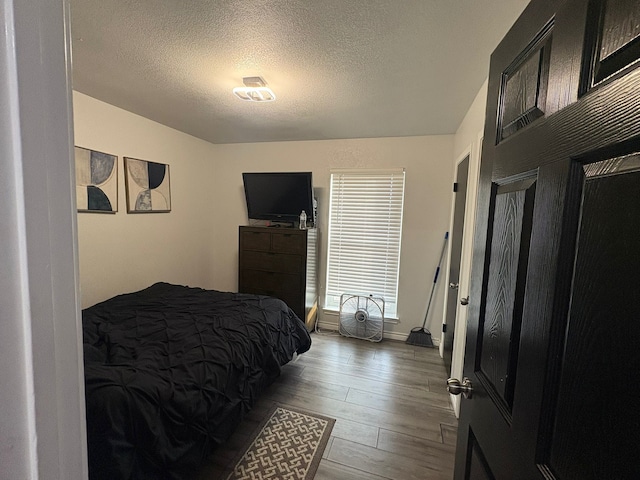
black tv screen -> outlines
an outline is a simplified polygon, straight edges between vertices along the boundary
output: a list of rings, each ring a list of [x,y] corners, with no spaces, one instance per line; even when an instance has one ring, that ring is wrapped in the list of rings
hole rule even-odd
[[[270,172],[268,173],[243,173],[243,178],[245,194],[249,219],[255,219],[288,222],[293,222],[298,220],[301,210],[305,211],[309,223],[313,222],[313,203],[312,172]]]

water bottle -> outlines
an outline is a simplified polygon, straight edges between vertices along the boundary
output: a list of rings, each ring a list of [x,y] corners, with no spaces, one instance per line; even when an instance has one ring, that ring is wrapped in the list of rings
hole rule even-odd
[[[306,229],[307,227],[306,225],[307,217],[306,213],[303,209],[299,217],[299,228],[302,230]]]

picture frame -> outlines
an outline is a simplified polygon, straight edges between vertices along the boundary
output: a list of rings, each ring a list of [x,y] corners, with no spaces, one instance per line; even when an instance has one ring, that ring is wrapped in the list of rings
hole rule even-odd
[[[165,164],[128,157],[124,157],[127,213],[166,213],[171,211],[170,169],[168,164]]]
[[[115,214],[118,210],[118,156],[82,147],[74,146],[77,211],[81,213],[102,213]]]

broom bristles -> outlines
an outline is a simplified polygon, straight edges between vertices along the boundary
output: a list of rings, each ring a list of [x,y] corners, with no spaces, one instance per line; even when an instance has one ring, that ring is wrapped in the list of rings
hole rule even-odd
[[[420,327],[412,329],[406,341],[407,344],[411,345],[427,347],[433,347],[434,345],[429,331]]]

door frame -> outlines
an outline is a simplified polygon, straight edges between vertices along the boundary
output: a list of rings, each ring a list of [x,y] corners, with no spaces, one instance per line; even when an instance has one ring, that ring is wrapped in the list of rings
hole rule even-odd
[[[3,226],[0,237],[4,252],[0,257],[0,268],[3,272],[0,293],[0,385],[0,457],[4,478],[85,479],[88,475],[86,437],[83,360],[80,316],[77,242],[70,51],[70,8],[67,0],[25,2],[17,0],[1,0],[0,9],[5,35],[0,36],[0,101],[6,108],[0,109],[0,160],[6,173],[0,180],[1,222]]]
[[[471,276],[471,265],[475,224],[476,208],[477,203],[476,199],[479,179],[479,170],[482,147],[482,141],[484,133],[484,119],[474,141],[463,150],[454,163],[453,168],[453,179],[455,180],[459,164],[468,156],[469,163],[462,246],[460,263],[459,286],[457,293],[460,298],[469,296]],[[461,378],[464,366],[464,358],[466,341],[467,319],[467,309],[458,303],[456,313],[456,321],[452,359],[451,372],[446,372],[452,377]],[[450,395],[451,402],[457,418],[460,414],[460,396]],[[450,284],[449,273],[451,258],[451,250],[449,247],[445,267],[445,285]],[[448,295],[451,289],[445,287],[442,325],[446,324]],[[455,204],[455,195],[452,195],[450,211],[449,231],[452,232]],[[440,356],[444,357],[444,342],[440,342]]]

